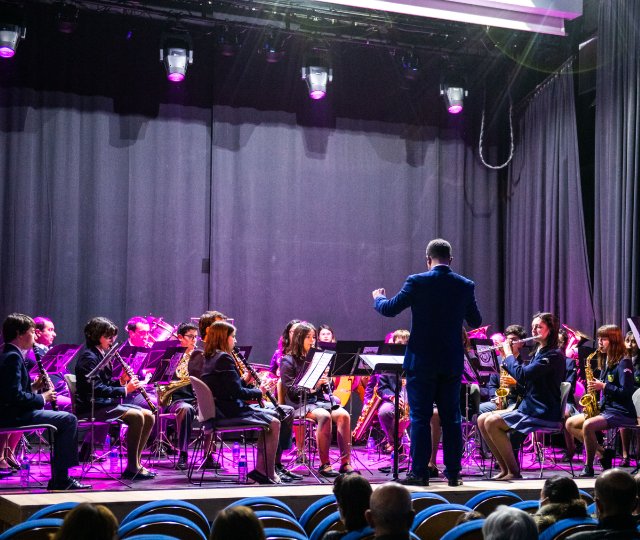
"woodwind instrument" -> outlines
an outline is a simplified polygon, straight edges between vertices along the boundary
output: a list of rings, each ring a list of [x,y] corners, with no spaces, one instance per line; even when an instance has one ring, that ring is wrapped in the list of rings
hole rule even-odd
[[[596,391],[592,391],[584,394],[584,396],[580,399],[579,403],[583,408],[583,413],[586,419],[598,416],[600,413]],[[585,359],[585,378],[587,383],[595,380],[591,366],[591,359],[600,352],[597,349]]]
[[[191,384],[189,378],[188,365],[191,354],[190,352],[188,353],[184,353],[175,371],[176,380],[171,381],[165,385],[157,385],[157,396],[158,404],[163,407],[168,407],[172,401],[172,396],[175,391]]]
[[[371,425],[382,402],[381,398],[377,392],[377,388],[375,388],[372,398],[368,402],[362,410],[361,414],[352,433],[352,439],[354,443],[364,441],[366,435]]]
[[[261,380],[258,374],[248,361],[239,354],[240,352],[236,346],[232,351],[232,356],[242,376],[243,373],[242,368],[246,369],[255,381],[256,384],[259,388],[261,385]],[[278,416],[281,421],[286,418],[287,414],[277,401],[271,392],[272,391],[266,390],[265,395],[274,406]]]
[[[501,385],[500,387],[496,389],[497,404],[497,408],[501,410],[507,408],[507,396],[509,395],[510,389],[507,387]],[[500,367],[500,375],[501,379],[509,375],[507,371],[504,367]]]
[[[526,338],[513,341],[511,341],[511,345],[516,344],[525,343],[536,339],[537,336],[531,336]],[[484,347],[483,346],[482,351],[488,351],[501,349],[503,346],[504,342],[497,345],[492,346],[488,347]]]
[[[130,379],[136,378],[136,376],[132,369],[124,360],[120,355],[117,350],[113,352],[113,357],[120,362],[123,370]],[[141,386],[137,389],[140,393],[147,403],[151,412],[155,414],[157,411],[157,407],[153,402],[143,386]]]
[[[49,375],[45,369],[40,358],[36,355],[36,361],[39,372],[45,383],[45,391],[52,390],[56,390],[51,380]],[[51,401],[51,407],[53,411],[58,411],[57,401],[54,397]]]

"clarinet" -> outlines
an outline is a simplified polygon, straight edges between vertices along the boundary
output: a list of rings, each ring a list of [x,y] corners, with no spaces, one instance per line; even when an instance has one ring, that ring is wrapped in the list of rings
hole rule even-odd
[[[113,357],[120,362],[123,370],[131,380],[135,377],[135,375],[132,369],[123,359],[120,355],[118,351],[113,352]],[[143,386],[140,386],[137,390],[139,391],[147,403],[152,413],[157,413],[157,407],[153,402]]]
[[[44,368],[41,358],[36,355],[36,361],[38,369],[44,381],[46,386],[45,391],[54,390],[54,386],[47,372]],[[58,411],[57,403],[55,398],[51,400],[51,407],[53,411]]]
[[[259,387],[261,385],[261,381],[258,374],[253,367],[249,364],[247,360],[242,357],[239,353],[239,349],[235,347],[232,352],[232,355],[237,364],[239,361],[249,372]],[[265,393],[265,395],[274,406],[277,414],[281,421],[285,419],[287,415],[286,413],[279,404],[271,392],[267,390]]]

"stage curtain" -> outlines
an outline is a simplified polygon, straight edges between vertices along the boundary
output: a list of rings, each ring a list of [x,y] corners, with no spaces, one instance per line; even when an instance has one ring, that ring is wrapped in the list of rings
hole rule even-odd
[[[594,269],[594,294],[598,324],[617,324],[627,330],[626,317],[640,314],[640,164],[640,55],[640,2],[620,0],[599,3],[598,66],[596,85],[595,208]]]
[[[539,311],[550,311],[558,315],[563,323],[586,332],[593,331],[594,317],[585,233],[578,152],[572,67],[571,62],[543,83],[522,107],[516,135],[516,150],[509,172],[505,226],[505,312],[508,322],[530,321],[532,315]]]

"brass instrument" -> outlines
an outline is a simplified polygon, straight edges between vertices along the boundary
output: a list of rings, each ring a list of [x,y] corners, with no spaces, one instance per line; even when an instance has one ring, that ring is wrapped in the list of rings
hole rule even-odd
[[[371,425],[382,402],[381,398],[378,394],[376,388],[374,391],[373,396],[362,410],[361,414],[352,433],[352,441],[355,443],[364,441]]]
[[[245,359],[239,354],[239,350],[236,346],[232,351],[232,356],[236,365],[242,376],[245,370],[249,372],[254,380],[257,387],[261,386],[261,380],[259,375],[246,359]],[[265,395],[273,405],[278,416],[281,421],[285,419],[287,415],[283,408],[279,404],[271,392],[267,389]]]
[[[586,419],[598,416],[600,412],[598,402],[598,397],[596,391],[589,392],[586,392],[579,402],[579,403],[583,408],[583,412]],[[595,380],[591,366],[591,359],[599,353],[599,349],[597,349],[587,357],[585,361],[585,378],[588,383]]]
[[[507,405],[507,397],[510,392],[509,388],[501,385],[496,391],[497,403],[497,408],[500,410],[506,409]],[[500,379],[509,375],[507,371],[504,367],[500,367]]]
[[[55,392],[55,388],[47,372],[44,368],[41,358],[36,355],[36,361],[39,372],[45,383],[44,391],[54,390]],[[58,411],[58,408],[56,398],[51,399],[51,407],[53,411]]]
[[[136,378],[136,376],[132,369],[122,358],[116,349],[113,353],[113,357],[120,362],[123,370],[130,379]],[[136,390],[138,390],[147,403],[151,412],[155,414],[157,411],[157,407],[153,402],[143,386],[141,386]]]
[[[177,379],[172,381],[166,385],[157,385],[157,394],[158,404],[163,407],[168,407],[172,401],[172,394],[177,390],[191,384],[189,378],[188,365],[191,354],[190,352],[183,355],[175,371]]]

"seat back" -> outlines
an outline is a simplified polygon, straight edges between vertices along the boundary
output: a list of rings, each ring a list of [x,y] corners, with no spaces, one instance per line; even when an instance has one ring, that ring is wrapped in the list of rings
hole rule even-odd
[[[75,415],[76,407],[76,397],[77,383],[76,374],[66,373],[64,375],[64,379],[68,389],[71,401],[72,411]]]
[[[197,525],[188,519],[180,516],[167,514],[156,514],[139,517],[119,527],[118,537],[122,539],[141,534],[163,534],[176,537],[182,540],[207,540],[207,538]]]
[[[511,504],[512,507],[522,510],[532,515],[536,513],[540,507],[538,500],[524,500],[526,501],[521,501]]]
[[[489,491],[482,492],[472,497],[467,501],[466,506],[482,514],[486,517],[496,509],[499,505],[510,505],[522,501],[522,498],[513,492],[506,490],[487,490]]]
[[[277,388],[277,398],[278,402],[281,406],[286,404],[285,399],[285,393],[284,386],[281,379],[279,378],[278,377],[277,385],[276,390]]]
[[[51,534],[55,533],[62,526],[63,520],[59,518],[43,518],[23,522],[8,529],[0,535],[0,540],[49,540]]]
[[[289,514],[292,518],[297,519],[292,509],[285,503],[273,497],[248,497],[236,501],[228,505],[227,508],[237,506],[245,506],[249,507],[254,511],[274,511]]]
[[[438,504],[447,504],[450,502],[445,498],[439,494],[428,492],[412,492],[411,495],[412,503],[414,511],[417,513],[425,509]]]
[[[270,528],[265,528],[264,532],[266,540],[307,540],[307,535],[293,530],[288,529]]]
[[[282,512],[262,510],[259,510],[254,512],[256,516],[264,528],[273,528],[288,529],[296,531],[306,535],[304,528],[297,522],[296,518]]]
[[[485,519],[478,519],[455,526],[442,537],[442,540],[484,540],[482,529]]]
[[[457,504],[442,504],[432,506],[418,513],[415,517],[411,530],[419,537],[423,540],[438,540],[454,527],[461,515],[472,510],[468,506]]]
[[[560,391],[561,405],[560,412],[561,416],[560,421],[564,426],[565,417],[564,417],[569,395],[571,388],[571,383],[564,381],[560,384]]]
[[[584,500],[587,505],[587,506],[593,503],[594,503],[594,499],[592,495],[587,492],[587,491],[580,489],[579,491],[580,497],[583,501]]]
[[[570,518],[560,520],[540,533],[539,540],[562,540],[575,533],[585,531],[597,529],[597,521],[591,518]]]
[[[73,509],[80,503],[77,502],[65,502],[61,503],[53,504],[39,510],[26,519],[26,521],[31,521],[44,518],[58,518],[62,519]]]
[[[191,376],[190,379],[193,390],[195,394],[198,406],[198,421],[203,422],[209,420],[215,419],[215,400],[212,391],[204,382],[197,378]]]
[[[341,520],[340,515],[338,511],[336,511],[324,518],[313,530],[309,536],[310,540],[319,540],[329,531],[337,530],[339,531],[343,531],[344,527]]]
[[[316,501],[309,506],[300,517],[299,522],[304,528],[309,535],[321,521],[331,514],[337,511],[338,509],[336,498],[334,495],[327,495]]]
[[[637,417],[638,418],[638,422],[640,425],[640,388],[633,393],[632,398],[633,403],[635,408]]]
[[[180,516],[189,520],[193,523],[208,537],[210,530],[210,524],[204,513],[196,506],[186,501],[171,499],[166,499],[149,502],[136,508],[127,515],[121,522],[122,526],[140,517],[149,515],[166,514]]]

